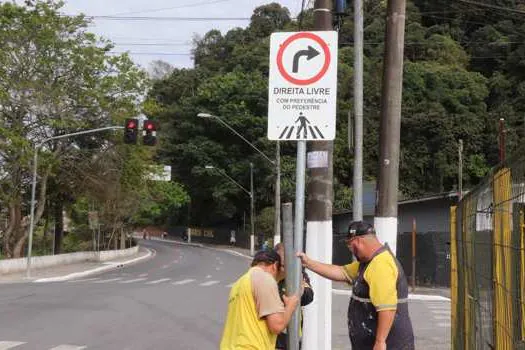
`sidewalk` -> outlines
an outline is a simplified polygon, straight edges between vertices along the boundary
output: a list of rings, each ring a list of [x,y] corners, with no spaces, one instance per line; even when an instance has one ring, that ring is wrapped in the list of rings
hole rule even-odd
[[[76,263],[64,265],[58,265],[46,268],[36,269],[31,269],[31,278],[26,278],[26,271],[8,274],[0,274],[0,284],[13,283],[36,282],[42,282],[63,281],[76,278],[120,268],[126,265],[131,264],[149,258],[153,253],[149,250],[140,246],[138,254],[132,256],[119,258],[102,262],[95,262],[87,261],[80,263]]]

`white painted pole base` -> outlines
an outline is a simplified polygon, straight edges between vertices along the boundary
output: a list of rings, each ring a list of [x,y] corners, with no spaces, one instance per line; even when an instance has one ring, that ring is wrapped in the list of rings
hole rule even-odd
[[[253,256],[255,255],[255,237],[256,236],[252,235],[250,237],[250,255]]]
[[[390,249],[394,255],[396,255],[397,241],[398,220],[397,217],[374,217],[374,225],[377,235],[379,239],[383,244],[387,243]]]
[[[281,242],[281,238],[280,235],[274,235],[273,244],[274,246]]]
[[[302,350],[311,350],[332,349],[332,281],[324,278],[312,272],[307,271],[311,280],[312,287],[314,291],[314,301],[304,308],[304,314]],[[332,232],[332,221],[324,221],[320,222],[307,222],[306,253],[312,259],[328,264],[332,264],[332,243],[333,239]]]

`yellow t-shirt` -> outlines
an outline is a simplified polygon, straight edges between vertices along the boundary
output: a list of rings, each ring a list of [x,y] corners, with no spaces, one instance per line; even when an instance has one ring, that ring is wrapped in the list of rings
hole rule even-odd
[[[276,345],[277,335],[273,334],[268,328],[266,321],[264,317],[275,312],[283,312],[284,308],[278,294],[277,284],[273,277],[260,269],[256,267],[252,267],[249,271],[238,280],[232,287],[230,292],[227,317],[223,334],[220,346],[220,350],[239,350],[243,349],[258,350],[274,350]],[[273,279],[272,281],[264,279]]]
[[[397,285],[398,271],[396,263],[389,251],[384,251],[373,258],[366,268],[363,276],[369,287],[370,301],[378,311],[391,310],[396,310],[398,301],[397,290]],[[349,283],[352,283],[358,276],[359,262],[353,262],[342,267]]]

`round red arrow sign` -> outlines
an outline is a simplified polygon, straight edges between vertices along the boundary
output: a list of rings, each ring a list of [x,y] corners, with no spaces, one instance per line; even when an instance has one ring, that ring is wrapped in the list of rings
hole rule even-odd
[[[299,85],[309,85],[314,83],[321,79],[325,74],[330,66],[331,58],[330,51],[327,44],[318,36],[312,33],[308,32],[300,32],[288,37],[280,47],[277,56],[277,64],[280,74],[288,81],[294,84]],[[308,79],[298,79],[291,76],[286,70],[283,64],[283,56],[286,49],[290,44],[299,39],[309,39],[314,41],[318,43],[321,47],[324,53],[324,63],[320,71],[314,76]]]

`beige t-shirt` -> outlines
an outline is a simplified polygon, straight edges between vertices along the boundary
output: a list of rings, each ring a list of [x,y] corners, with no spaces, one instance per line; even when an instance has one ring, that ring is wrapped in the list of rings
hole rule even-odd
[[[252,289],[257,312],[259,318],[262,318],[271,314],[284,312],[284,305],[280,298],[277,283],[273,276],[262,269],[258,267],[253,267],[251,278],[252,285]]]

